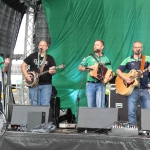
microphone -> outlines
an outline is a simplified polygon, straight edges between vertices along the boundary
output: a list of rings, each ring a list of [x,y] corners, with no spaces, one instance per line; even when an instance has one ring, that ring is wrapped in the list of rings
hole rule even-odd
[[[138,53],[139,55],[141,52],[139,48]]]
[[[40,51],[44,50],[42,49],[44,48],[40,48]]]

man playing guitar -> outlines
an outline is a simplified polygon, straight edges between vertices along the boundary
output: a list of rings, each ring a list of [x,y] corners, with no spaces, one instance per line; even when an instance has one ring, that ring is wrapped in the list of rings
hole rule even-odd
[[[143,50],[142,44],[140,41],[136,41],[133,45],[133,50],[134,54],[132,56],[128,57],[121,63],[116,72],[118,75],[118,77],[116,79],[116,90],[118,86],[118,93],[127,96],[128,116],[128,121],[132,123],[133,124],[137,125],[136,113],[137,107],[137,103],[139,99],[140,101],[141,108],[150,108],[150,95],[148,92],[148,80],[150,73],[150,58],[149,56],[145,56],[142,54],[142,50]],[[130,73],[126,74],[125,73],[126,71]],[[135,84],[135,88],[134,86]]]
[[[94,54],[92,54],[83,59],[78,68],[79,71],[86,71],[88,68],[89,72],[87,75],[86,92],[87,101],[88,107],[100,107],[104,108],[105,106],[105,93],[106,87],[104,82],[105,76],[105,72],[110,69],[112,69],[111,64],[109,60],[103,53],[104,46],[104,42],[101,40],[96,40],[94,44]],[[111,70],[109,76],[108,74],[106,83],[107,82],[113,77],[112,70]],[[93,74],[97,73],[96,74],[96,75]],[[104,68],[106,69],[103,69]]]

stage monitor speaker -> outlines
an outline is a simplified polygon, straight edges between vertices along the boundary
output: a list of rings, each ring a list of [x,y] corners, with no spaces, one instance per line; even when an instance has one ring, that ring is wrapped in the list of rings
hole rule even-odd
[[[141,130],[150,130],[150,109],[141,109]]]
[[[112,84],[111,87],[109,95],[109,106],[107,107],[112,108],[117,108],[118,110],[118,121],[128,121],[128,114],[127,116],[128,111],[127,107],[126,96],[123,96],[117,93],[116,88],[114,84]]]
[[[23,105],[13,105],[13,108],[11,120],[11,124],[14,125],[27,124],[28,111],[29,112],[45,112],[45,123],[47,123],[51,120],[49,120],[50,114],[49,116],[50,108],[49,106],[39,106]]]
[[[52,109],[53,114],[53,118],[58,118],[60,113],[60,98],[58,97],[52,97],[50,101],[50,105]]]
[[[114,108],[100,108],[90,107],[92,108],[84,107],[79,107],[78,116],[78,121],[77,126],[78,130],[83,129],[87,129],[94,128],[99,129],[104,128],[102,129],[106,128],[106,129],[111,127],[112,124],[116,121],[117,121],[118,113],[118,109]]]
[[[28,112],[27,121],[27,129],[28,131],[32,128],[42,124],[43,123],[45,123],[45,114],[47,113],[43,112]]]

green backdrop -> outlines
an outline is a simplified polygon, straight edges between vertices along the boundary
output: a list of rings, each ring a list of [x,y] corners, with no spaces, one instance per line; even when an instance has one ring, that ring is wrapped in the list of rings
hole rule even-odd
[[[96,39],[102,39],[105,43],[104,54],[112,61],[113,71],[115,71],[124,58],[132,54],[132,48],[133,42],[138,40],[142,42],[144,50],[143,49],[144,54],[149,55],[150,53],[150,36],[149,32],[150,28],[150,0],[42,0],[42,2],[46,16],[52,43],[48,51],[48,53],[54,57],[57,65],[59,65],[65,62],[66,68],[61,70],[57,70],[57,74],[53,76],[53,84],[56,88],[59,96],[61,100],[61,108],[71,108],[76,115],[77,111],[77,102],[79,102],[81,106],[87,106],[86,102],[85,91],[85,87],[86,73],[82,73],[77,70],[77,68],[82,59],[93,52],[93,45]],[[77,99],[79,96],[80,100]]]

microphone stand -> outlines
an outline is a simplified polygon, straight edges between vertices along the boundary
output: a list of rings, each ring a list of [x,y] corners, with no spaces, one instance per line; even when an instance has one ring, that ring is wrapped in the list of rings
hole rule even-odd
[[[101,83],[103,83],[103,80],[104,78],[102,65],[100,63],[100,68],[98,63],[98,69],[100,69],[101,76],[102,80],[101,78]],[[101,105],[102,108],[102,96],[103,88],[103,84],[101,87],[101,91],[99,91],[100,95]],[[99,60],[101,56],[100,55],[100,50],[98,50],[97,49]],[[98,70],[98,72],[99,72],[99,71]]]
[[[76,100],[77,104],[76,111],[76,119],[77,117],[76,122],[78,122],[78,118],[79,110],[79,103],[80,99],[79,95],[83,84],[84,74],[83,72],[83,74],[80,81],[80,85],[77,95]]]
[[[38,106],[39,98],[39,81],[40,69],[41,65],[40,67],[40,60],[42,49],[41,47],[38,53],[38,77],[37,90],[37,104]]]
[[[138,84],[137,91],[138,89],[138,94],[137,107],[137,117],[138,115],[137,119],[137,123],[139,124],[137,124],[140,130],[141,128],[141,112],[140,99],[140,74],[141,76],[140,69],[140,59],[139,61],[140,57],[139,59],[140,52],[139,50],[138,55],[138,63],[139,69],[137,78]],[[141,55],[142,57],[142,54]]]

